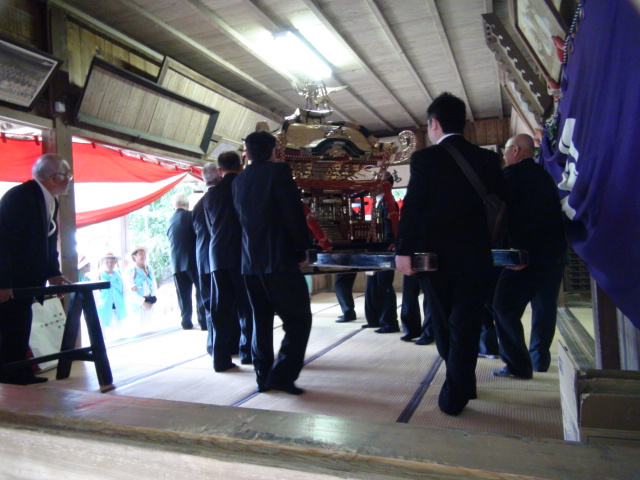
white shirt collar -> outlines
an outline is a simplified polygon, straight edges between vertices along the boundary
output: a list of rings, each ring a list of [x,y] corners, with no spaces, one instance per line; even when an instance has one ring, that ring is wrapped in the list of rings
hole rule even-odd
[[[436,145],[441,143],[445,138],[455,135],[462,135],[458,133],[450,133],[443,135],[436,143]]]
[[[55,197],[50,193],[48,189],[42,185],[43,184],[36,179],[34,179],[38,184],[42,190],[47,208],[48,214],[49,219],[51,220],[54,214],[55,208]]]

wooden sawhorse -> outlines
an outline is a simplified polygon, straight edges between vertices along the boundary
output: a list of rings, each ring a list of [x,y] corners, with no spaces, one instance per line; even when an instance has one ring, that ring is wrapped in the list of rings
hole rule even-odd
[[[10,363],[0,366],[3,371],[8,371],[18,368],[58,359],[56,379],[61,380],[69,377],[73,361],[89,361],[94,362],[101,393],[114,389],[113,378],[107,354],[101,327],[92,291],[100,289],[110,288],[110,282],[81,282],[73,284],[44,287],[22,288],[13,289],[14,298],[21,298],[30,297],[41,298],[47,296],[70,293],[70,298],[60,352],[22,361]],[[75,348],[79,333],[81,312],[83,313],[90,341],[90,347]]]

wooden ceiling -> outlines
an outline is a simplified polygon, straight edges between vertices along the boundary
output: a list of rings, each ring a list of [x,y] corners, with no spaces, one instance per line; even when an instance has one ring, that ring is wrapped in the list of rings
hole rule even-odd
[[[332,94],[335,112],[330,119],[356,121],[378,136],[394,135],[405,128],[416,128],[426,123],[425,110],[432,99],[443,91],[449,91],[464,99],[468,107],[467,116],[470,121],[510,115],[510,101],[501,88],[498,67],[493,54],[486,45],[481,14],[495,12],[506,25],[509,21],[507,0],[108,0],[64,0],[67,4],[161,53],[178,61],[230,90],[280,116],[290,115],[298,107],[304,107],[306,101],[293,89],[290,74],[263,60],[254,50],[254,46],[273,34],[288,29],[295,29],[326,58],[332,67],[333,75],[326,83],[328,87],[348,87]],[[305,79],[298,78],[301,87]]]

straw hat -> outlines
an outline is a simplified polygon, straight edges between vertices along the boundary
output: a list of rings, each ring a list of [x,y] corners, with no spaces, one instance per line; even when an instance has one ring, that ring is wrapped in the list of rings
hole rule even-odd
[[[118,260],[119,258],[118,256],[111,252],[108,252],[102,256],[101,259],[102,260],[109,258],[114,258],[112,259]]]
[[[140,250],[146,251],[145,252],[147,255],[148,253],[148,248],[144,246],[138,245],[136,246],[134,246],[129,252],[129,257],[130,257],[134,255]]]

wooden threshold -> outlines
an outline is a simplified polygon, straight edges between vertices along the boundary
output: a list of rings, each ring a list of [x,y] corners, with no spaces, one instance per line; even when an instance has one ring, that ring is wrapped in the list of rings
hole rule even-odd
[[[459,478],[541,478],[586,479],[593,478],[632,479],[640,469],[637,450],[617,447],[585,445],[553,440],[538,440],[383,422],[370,422],[356,419],[228,407],[60,390],[47,390],[47,396],[40,389],[0,384],[0,426],[17,434],[36,431],[43,435],[67,438],[82,438],[100,443],[100,450],[105,458],[123,445],[160,452],[179,453],[195,458],[237,464],[236,474],[227,478],[241,478],[242,468],[264,467],[300,472],[301,478],[306,474],[322,474],[335,478],[370,478],[454,479]],[[129,469],[126,453],[120,450],[118,459],[112,458],[110,471],[94,478],[122,478],[120,468]],[[36,455],[43,464],[60,462],[59,454],[48,458],[46,450]],[[83,458],[82,446],[68,454],[67,462]],[[13,443],[1,442],[0,451],[12,451]],[[200,478],[196,472],[185,472],[182,479]]]

